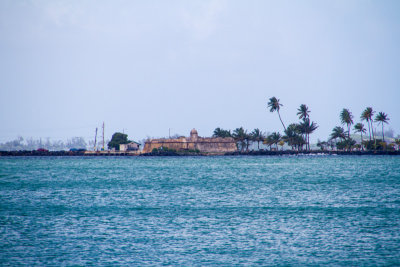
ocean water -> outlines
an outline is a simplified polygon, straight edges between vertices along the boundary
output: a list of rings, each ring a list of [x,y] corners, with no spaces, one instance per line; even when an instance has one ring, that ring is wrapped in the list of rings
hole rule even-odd
[[[253,157],[239,156],[235,157],[8,157],[0,158],[0,266],[20,266],[121,265],[138,266],[171,265],[175,266],[306,265],[400,265],[400,156],[302,156]]]

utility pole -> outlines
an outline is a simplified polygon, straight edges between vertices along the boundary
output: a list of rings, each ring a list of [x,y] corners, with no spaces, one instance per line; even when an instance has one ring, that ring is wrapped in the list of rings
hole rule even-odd
[[[104,123],[103,121],[102,130],[102,151],[104,151]]]
[[[170,127],[169,130],[169,138],[171,138],[170,133]]]
[[[98,129],[96,126],[95,135],[94,150],[95,151],[96,151],[97,141],[97,133]]]

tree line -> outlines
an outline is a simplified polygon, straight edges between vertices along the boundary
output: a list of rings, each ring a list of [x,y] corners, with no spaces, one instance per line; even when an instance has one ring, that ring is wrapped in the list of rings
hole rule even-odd
[[[377,112],[374,118],[375,112],[372,107],[368,107],[360,114],[360,122],[354,124],[354,116],[350,110],[345,108],[340,113],[340,121],[342,125],[347,127],[347,131],[341,126],[334,127],[328,141],[333,142],[331,147],[336,147],[336,149],[352,151],[352,149],[367,150],[379,150],[394,149],[394,145],[400,146],[400,139],[395,139],[394,143],[386,143],[385,138],[384,125],[388,123],[390,119],[387,114],[383,112]],[[351,126],[354,125],[353,129],[355,133],[360,133],[361,137],[361,142],[358,144],[351,136]],[[382,128],[382,139],[378,139],[375,130],[374,123],[380,124]],[[364,135],[366,135],[367,131],[364,121],[368,126],[369,139],[364,140]],[[321,141],[322,147],[324,145]]]
[[[276,97],[272,97],[268,103],[269,112],[277,112],[278,115],[284,129],[284,133],[283,135],[279,132],[274,132],[267,134],[257,128],[250,132],[242,128],[244,127],[237,128],[233,131],[217,128],[214,130],[213,137],[233,137],[237,143],[241,152],[245,151],[249,151],[249,148],[252,142],[257,142],[257,148],[260,149],[260,142],[268,146],[270,150],[278,150],[278,144],[283,150],[283,146],[286,144],[292,148],[292,150],[310,150],[310,135],[319,127],[316,123],[310,120],[310,111],[306,104],[300,105],[297,114],[299,118],[299,122],[290,124],[286,127],[280,115],[280,108],[282,105]]]
[[[280,112],[282,105],[277,97],[271,97],[266,105],[271,113],[276,112],[283,127],[283,135],[278,131],[267,134],[257,128],[252,131],[247,131],[242,127],[234,129],[233,131],[220,128],[216,128],[213,133],[213,137],[230,137],[234,138],[237,144],[238,148],[241,152],[248,151],[252,143],[256,142],[258,151],[261,143],[268,146],[270,150],[278,150],[278,144],[282,150],[285,144],[293,150],[302,151],[310,151],[310,135],[314,133],[318,126],[316,122],[310,120],[310,114],[311,112],[306,104],[301,104],[297,110],[299,121],[290,124],[286,127],[281,117]],[[354,133],[361,133],[361,141],[359,145],[351,136],[351,128],[354,123],[352,114],[348,109],[344,108],[340,113],[340,117],[341,126],[334,127],[330,136],[327,141],[318,141],[317,146],[322,150],[330,149],[345,150],[350,151],[354,149],[365,150],[376,150],[393,149],[396,144],[400,149],[400,139],[395,139],[394,143],[388,144],[385,142],[384,131],[384,126],[390,119],[386,113],[380,112],[374,117],[375,112],[371,107],[367,107],[362,113],[360,117],[361,121],[354,125]],[[383,139],[378,139],[374,130],[374,123],[379,123],[382,127]],[[364,120],[368,126],[369,140],[363,139],[367,132],[367,127],[363,124]],[[347,128],[346,131],[342,126]]]

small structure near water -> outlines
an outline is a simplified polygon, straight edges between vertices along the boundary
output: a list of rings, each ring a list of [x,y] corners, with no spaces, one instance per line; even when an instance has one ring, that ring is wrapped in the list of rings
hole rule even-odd
[[[219,138],[207,137],[199,137],[196,129],[192,129],[190,133],[190,137],[183,137],[168,139],[150,139],[146,141],[143,149],[143,153],[151,153],[153,149],[157,149],[164,148],[173,149],[177,151],[198,151],[204,153],[222,154],[232,152],[236,152],[237,148],[235,140],[231,137],[224,138],[218,137]]]
[[[124,144],[120,144],[119,147],[119,151],[135,151],[139,150],[140,146],[140,144],[136,142],[129,142],[131,143]]]

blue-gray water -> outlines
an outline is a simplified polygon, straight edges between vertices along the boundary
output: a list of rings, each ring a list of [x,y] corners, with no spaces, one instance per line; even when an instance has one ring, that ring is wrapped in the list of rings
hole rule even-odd
[[[135,266],[158,265],[370,265],[400,265],[400,156],[300,156],[296,157],[168,157],[152,158],[132,157],[126,158],[50,157],[0,158],[0,265],[128,265]]]

